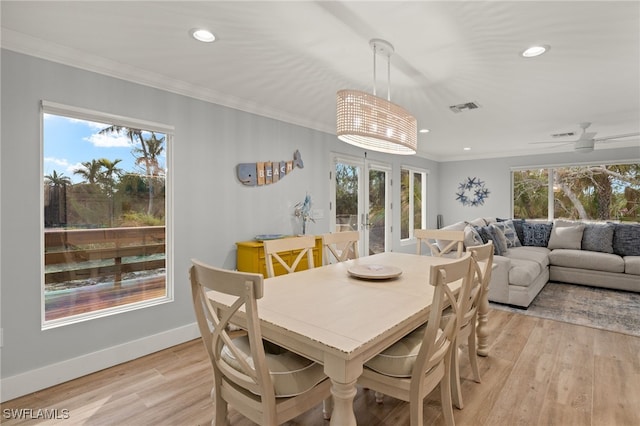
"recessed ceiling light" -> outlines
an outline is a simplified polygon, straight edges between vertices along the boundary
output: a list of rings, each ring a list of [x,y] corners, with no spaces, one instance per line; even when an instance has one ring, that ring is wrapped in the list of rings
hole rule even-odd
[[[206,42],[209,43],[215,41],[216,38],[215,35],[208,30],[204,29],[200,29],[194,28],[189,31],[190,35],[195,39],[202,42]]]
[[[526,58],[539,56],[543,54],[549,50],[551,46],[545,45],[537,45],[539,46],[534,46],[530,47],[522,52],[521,55]]]
[[[466,151],[470,151],[471,149],[471,147],[464,147],[463,150]]]
[[[420,128],[419,133],[427,133],[431,130],[424,128],[422,129],[421,130]]]

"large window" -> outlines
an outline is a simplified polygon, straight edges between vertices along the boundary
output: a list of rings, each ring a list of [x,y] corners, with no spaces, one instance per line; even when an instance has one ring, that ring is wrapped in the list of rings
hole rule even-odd
[[[413,239],[414,229],[419,228],[426,228],[427,219],[426,210],[426,201],[427,173],[423,171],[403,167],[401,170],[401,240]]]
[[[168,216],[167,151],[171,138],[171,127],[43,102],[42,128],[43,140],[43,288],[42,292],[43,329],[168,301],[172,299],[172,288],[168,278],[167,222]]]
[[[640,221],[640,164],[601,164],[519,170],[512,172],[513,190],[513,215],[517,218],[541,218],[548,219],[559,218],[593,220]]]

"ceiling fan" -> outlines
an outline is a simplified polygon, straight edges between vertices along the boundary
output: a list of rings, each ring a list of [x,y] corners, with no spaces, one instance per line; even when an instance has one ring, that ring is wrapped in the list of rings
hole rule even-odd
[[[573,144],[576,152],[587,153],[593,151],[596,142],[625,142],[622,140],[617,140],[640,135],[638,132],[622,134],[595,138],[597,132],[587,132],[586,130],[590,127],[591,123],[589,122],[584,122],[579,124],[582,132],[578,139],[573,141],[562,140],[556,141],[532,142],[529,144]],[[568,133],[552,135],[556,137],[573,136],[575,132],[570,132]]]

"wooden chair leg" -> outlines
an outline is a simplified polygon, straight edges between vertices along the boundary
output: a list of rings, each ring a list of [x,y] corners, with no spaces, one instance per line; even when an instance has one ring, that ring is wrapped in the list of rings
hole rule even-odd
[[[478,358],[476,346],[477,346],[477,342],[476,329],[472,329],[469,335],[468,342],[468,354],[472,370],[474,376],[474,380],[478,383],[481,383],[480,370],[479,372]]]
[[[463,409],[463,403],[461,391],[460,377],[459,366],[459,355],[458,340],[456,339],[451,349],[450,354],[450,388],[451,386],[450,394],[454,405],[459,409]]]
[[[422,397],[414,393],[411,393],[409,400],[410,408],[410,426],[423,426],[423,415],[424,410],[423,407],[424,401]]]
[[[441,395],[441,402],[444,419],[447,426],[454,426],[453,408],[451,386],[451,366],[449,361],[445,361],[445,375],[440,383]],[[457,348],[454,347],[450,350],[457,352]]]

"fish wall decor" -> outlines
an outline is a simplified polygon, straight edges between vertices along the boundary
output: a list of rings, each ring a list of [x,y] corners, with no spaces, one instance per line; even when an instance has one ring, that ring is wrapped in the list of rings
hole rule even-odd
[[[243,184],[249,186],[259,186],[271,184],[277,182],[289,174],[296,168],[302,168],[304,167],[300,152],[296,150],[293,155],[293,161],[258,162],[254,163],[241,163],[236,166],[238,180]]]

